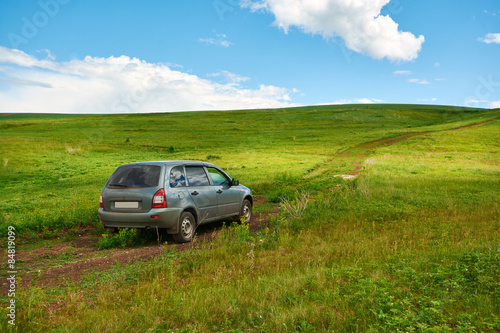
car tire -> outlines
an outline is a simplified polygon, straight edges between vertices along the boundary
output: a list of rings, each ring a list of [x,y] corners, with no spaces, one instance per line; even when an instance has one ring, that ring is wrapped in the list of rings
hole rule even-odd
[[[183,212],[179,219],[179,228],[178,233],[173,235],[174,240],[179,243],[186,243],[191,241],[194,235],[196,227],[196,221],[193,215],[189,212]]]
[[[240,214],[240,222],[243,221],[243,217],[244,218],[246,223],[250,223],[252,216],[252,206],[251,202],[247,199],[245,199],[242,204],[242,206]]]

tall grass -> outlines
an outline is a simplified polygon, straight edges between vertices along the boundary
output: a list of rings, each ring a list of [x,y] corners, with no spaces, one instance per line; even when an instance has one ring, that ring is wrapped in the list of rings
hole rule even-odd
[[[75,193],[66,199],[59,198],[55,198],[49,207],[37,206],[20,214],[17,212],[2,211],[0,215],[0,234],[6,234],[7,226],[14,226],[19,233],[30,234],[33,236],[37,233],[46,237],[50,237],[59,236],[59,230],[77,225],[82,226],[92,225],[98,229],[102,229],[100,222],[96,214],[96,203],[99,199],[97,195],[89,196]]]
[[[305,177],[279,175],[283,170],[275,171],[275,178],[257,180],[260,168],[253,171],[234,166],[234,173],[250,172],[263,193],[273,193],[273,184],[282,183],[290,195],[288,201],[293,209],[301,199],[295,193],[310,193],[310,198],[298,214],[284,213],[271,220],[269,227],[256,233],[250,233],[245,223],[226,226],[209,242],[195,241],[196,249],[179,252],[169,251],[147,262],[116,266],[104,273],[91,273],[83,278],[84,283],[56,290],[21,289],[17,331],[99,332],[359,332],[495,332],[500,330],[500,209],[498,146],[500,125],[495,122],[479,127],[460,130],[460,134],[450,131],[436,131],[387,147],[379,148],[362,157],[364,169],[355,180],[345,181],[333,177],[338,171],[335,159],[321,167],[324,172]],[[405,119],[413,116],[426,126],[436,119],[421,113],[395,113]],[[379,118],[372,114],[361,115],[367,119]],[[317,118],[329,119],[327,114],[316,114]],[[224,164],[225,155],[217,153]],[[456,117],[467,116],[457,112]]]
[[[404,133],[442,130],[498,117],[500,111],[446,107],[389,105],[371,106],[326,106],[254,111],[222,112],[66,117],[42,115],[36,120],[34,115],[26,116],[21,115],[5,116],[0,119],[0,178],[0,215],[5,215],[3,222],[23,224],[30,228],[48,221],[48,228],[69,224],[80,224],[78,218],[55,223],[52,217],[31,224],[25,215],[55,214],[58,221],[58,215],[66,215],[66,204],[76,192],[86,200],[77,202],[76,209],[85,211],[110,175],[119,165],[133,161],[183,159],[204,159],[217,156],[216,163],[244,184],[251,186],[256,193],[269,196],[277,204],[283,195],[292,195],[295,190],[294,185],[307,173],[330,160],[334,154],[380,138],[393,137]],[[185,138],[186,130],[197,131],[196,139]]]

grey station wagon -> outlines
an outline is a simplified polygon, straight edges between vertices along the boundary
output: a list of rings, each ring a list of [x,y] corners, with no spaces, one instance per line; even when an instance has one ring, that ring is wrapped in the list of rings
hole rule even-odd
[[[161,161],[157,162],[145,162],[125,164],[117,168],[108,180],[101,193],[99,213],[99,217],[105,227],[152,228],[165,228],[168,233],[173,235],[176,242],[190,242],[197,226],[210,222],[229,218],[251,220],[253,200],[251,192],[247,187],[240,185],[238,180],[230,178],[226,173],[214,164],[198,161]]]

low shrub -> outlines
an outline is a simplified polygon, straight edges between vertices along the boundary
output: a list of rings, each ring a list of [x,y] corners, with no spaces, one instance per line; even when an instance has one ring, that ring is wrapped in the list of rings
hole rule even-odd
[[[108,234],[103,234],[101,240],[99,240],[98,245],[99,249],[107,249],[119,247],[123,247],[121,248],[137,245],[141,245],[145,243],[145,238],[140,236],[135,229],[125,228],[120,230],[117,234],[111,236]]]

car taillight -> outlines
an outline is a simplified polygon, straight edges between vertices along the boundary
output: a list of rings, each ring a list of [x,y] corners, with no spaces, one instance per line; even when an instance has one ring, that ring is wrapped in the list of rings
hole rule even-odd
[[[152,201],[152,208],[167,208],[167,204],[166,197],[164,189],[159,189],[155,194]]]
[[[100,198],[100,208],[104,208],[103,203],[103,196],[101,191]]]

